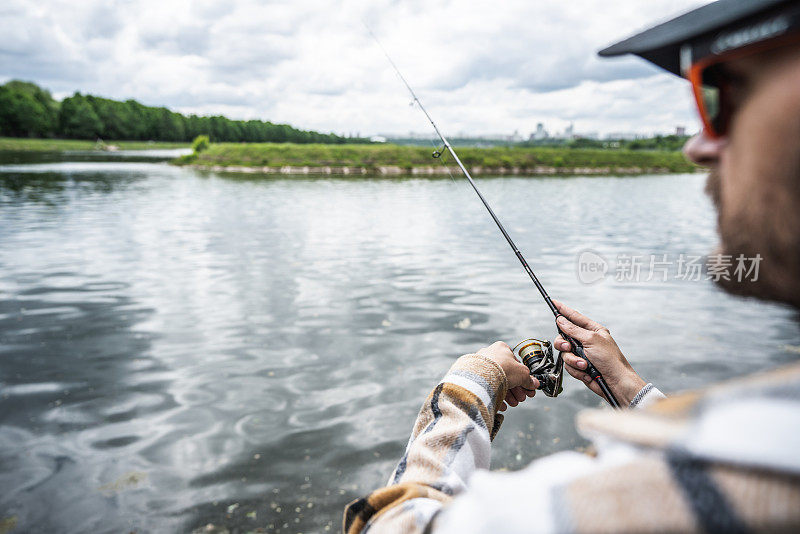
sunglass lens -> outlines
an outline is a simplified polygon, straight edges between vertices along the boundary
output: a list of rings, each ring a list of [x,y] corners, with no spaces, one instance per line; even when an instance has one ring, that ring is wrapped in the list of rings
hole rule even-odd
[[[714,126],[715,130],[719,128],[718,119],[720,115],[720,92],[718,88],[704,85],[702,88],[702,97],[703,99],[708,122]]]
[[[712,67],[702,72],[702,80],[701,93],[705,110],[707,121],[718,135],[724,135],[723,113],[721,108],[722,104],[721,85],[717,71]]]

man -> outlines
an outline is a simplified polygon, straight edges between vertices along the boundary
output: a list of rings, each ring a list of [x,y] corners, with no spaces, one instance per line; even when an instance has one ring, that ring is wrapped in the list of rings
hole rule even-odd
[[[558,302],[560,329],[583,344],[588,358],[600,371],[620,403],[635,409],[582,411],[577,421],[580,432],[594,441],[595,456],[564,452],[538,460],[517,473],[488,473],[490,445],[503,419],[499,412],[528,398],[539,384],[501,341],[458,360],[423,405],[404,455],[386,487],[350,504],[345,513],[344,530],[379,532],[693,532],[800,531],[800,365],[667,399],[632,369],[606,328]],[[763,257],[758,282],[728,283],[726,290],[800,306],[800,2],[783,0],[721,0],[650,29],[600,52],[605,56],[633,53],[691,81],[705,129],[685,146],[686,157],[710,169],[707,189],[717,208],[722,255]],[[584,372],[585,363],[569,351],[570,346],[559,336],[554,345],[563,351],[568,372],[599,395],[599,389]]]

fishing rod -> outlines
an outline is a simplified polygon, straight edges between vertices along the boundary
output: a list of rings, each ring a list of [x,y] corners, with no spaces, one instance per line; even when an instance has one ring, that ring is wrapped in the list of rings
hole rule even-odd
[[[449,152],[481,201],[541,295],[556,319],[562,315],[552,301],[549,295],[510,236],[477,186],[470,174],[449,142],[441,132],[417,96],[413,89],[383,46],[369,27],[365,23],[366,29],[381,49],[398,76],[404,84],[413,98],[413,102],[417,104],[428,120],[439,138],[443,144],[443,149],[433,151],[433,157],[439,159],[446,149]],[[573,353],[584,360],[588,366],[585,371],[598,386],[608,403],[615,408],[620,408],[620,405],[608,386],[602,375],[586,356],[581,342],[568,335],[556,324],[557,329],[563,338],[570,343]],[[560,374],[558,384],[560,389]],[[557,391],[552,396],[558,395]]]

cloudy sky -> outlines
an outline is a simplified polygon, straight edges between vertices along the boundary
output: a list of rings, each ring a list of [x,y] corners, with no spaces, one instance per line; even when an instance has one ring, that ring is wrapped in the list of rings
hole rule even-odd
[[[0,7],[0,83],[13,78],[35,81],[60,97],[79,91],[118,99],[134,98],[148,105],[163,105],[182,112],[269,120],[322,131],[359,134],[428,132],[424,117],[408,105],[411,99],[361,21],[372,28],[446,134],[530,133],[540,121],[553,133],[574,122],[576,132],[671,132],[680,124],[692,131],[699,128],[686,83],[635,58],[599,60],[595,51],[640,29],[708,2],[701,0],[504,0],[483,1],[419,0],[266,1],[244,0],[38,0],[2,0]]]

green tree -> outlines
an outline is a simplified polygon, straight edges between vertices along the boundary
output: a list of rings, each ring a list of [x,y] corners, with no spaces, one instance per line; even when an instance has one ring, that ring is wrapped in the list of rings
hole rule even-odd
[[[198,154],[203,151],[209,148],[210,144],[209,137],[206,135],[198,135],[194,140],[192,144],[192,148],[194,153]]]
[[[0,135],[16,137],[45,137],[52,133],[52,122],[45,108],[34,98],[28,94],[10,89],[4,86],[0,90]]]
[[[81,139],[92,139],[100,135],[103,130],[103,124],[87,98],[77,92],[73,96],[65,99],[61,105],[59,120],[59,133],[65,137]]]
[[[41,89],[33,83],[13,80],[0,87],[0,135],[20,137],[44,137],[51,136],[55,133],[57,121],[58,105],[48,91]]]
[[[98,136],[108,140],[149,140],[188,141],[200,135],[208,135],[213,141],[246,142],[342,143],[351,142],[366,142],[366,139],[346,138],[331,134],[301,130],[288,125],[257,120],[235,121],[222,116],[202,117],[194,115],[186,116],[163,107],[148,107],[134,100],[120,101],[77,93],[60,103],[54,100],[49,92],[30,82],[13,80],[0,87],[0,135],[19,137],[39,137],[58,136],[92,140]]]

